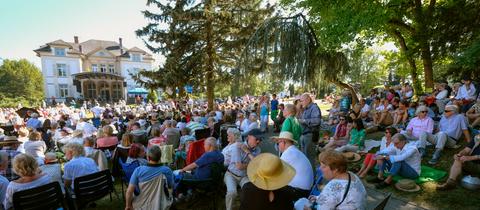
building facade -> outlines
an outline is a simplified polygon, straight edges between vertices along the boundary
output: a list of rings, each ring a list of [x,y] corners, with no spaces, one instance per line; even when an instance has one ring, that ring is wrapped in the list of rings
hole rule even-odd
[[[69,98],[82,99],[88,100],[93,99],[109,102],[121,99],[126,99],[128,91],[139,87],[132,78],[131,74],[135,74],[142,70],[151,70],[154,60],[151,54],[137,47],[129,48],[124,47],[120,37],[119,42],[99,40],[89,40],[81,43],[76,35],[73,42],[66,42],[62,40],[58,40],[47,43],[34,51],[41,60],[45,89],[45,98],[50,99],[54,98],[58,101],[62,101]]]

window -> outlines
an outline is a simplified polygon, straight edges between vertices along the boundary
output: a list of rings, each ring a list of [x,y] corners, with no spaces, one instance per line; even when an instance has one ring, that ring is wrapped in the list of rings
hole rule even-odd
[[[54,52],[55,56],[64,56],[66,55],[65,48],[54,48]]]
[[[100,67],[100,71],[103,73],[105,73],[107,70],[106,64],[101,64]]]
[[[96,98],[96,86],[94,82],[88,82],[86,86],[87,88],[86,98]]]
[[[92,69],[92,72],[97,72],[98,70],[98,65],[97,64],[93,64],[91,65]]]
[[[62,98],[68,97],[68,85],[66,84],[59,84],[59,96]]]
[[[131,57],[132,61],[136,62],[140,62],[141,60],[141,55],[139,54],[131,54]]]
[[[115,100],[121,99],[122,97],[122,84],[120,83],[113,83],[112,86],[112,98]]]
[[[60,77],[65,77],[67,76],[66,71],[66,64],[56,64],[57,76]]]
[[[109,73],[115,73],[115,68],[113,64],[109,64],[108,69],[109,67]]]

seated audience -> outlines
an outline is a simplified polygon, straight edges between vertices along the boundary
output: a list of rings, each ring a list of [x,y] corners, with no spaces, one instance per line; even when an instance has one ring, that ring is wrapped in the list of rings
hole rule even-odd
[[[61,185],[62,192],[66,192],[64,190],[64,184],[62,178],[62,173],[61,166],[58,162],[58,160],[55,153],[51,152],[45,154],[45,164],[41,166],[40,167],[41,171],[46,174],[50,176],[52,182],[57,182]]]
[[[402,128],[404,128],[406,123],[407,123],[408,117],[408,109],[409,105],[408,101],[403,100],[399,102],[399,107],[394,111],[393,118],[393,122],[392,126]]]
[[[264,153],[257,156],[248,166],[248,179],[251,181],[243,185],[240,197],[240,210],[265,210],[269,209],[282,210],[289,210],[293,209],[293,200],[290,196],[289,188],[287,188],[288,183],[295,177],[295,169],[290,165],[273,154],[268,153]]]
[[[393,107],[389,102],[387,99],[382,99],[382,103],[377,107],[376,106],[375,114],[373,117],[373,122],[375,126],[388,126],[392,125],[393,121],[393,118],[390,112],[391,111],[393,111]]]
[[[295,205],[295,207],[311,210],[312,208],[319,209],[366,209],[367,193],[360,178],[359,178],[354,174],[347,171],[347,161],[343,155],[333,150],[329,150],[320,154],[319,156],[320,168],[323,174],[323,177],[329,181],[323,189],[319,196],[310,196],[308,200],[304,198],[299,200]]]
[[[39,167],[36,159],[28,154],[18,154],[13,160],[12,166],[15,171],[20,177],[19,179],[10,182],[8,185],[5,196],[5,200],[3,201],[3,205],[5,209],[9,209],[13,208],[13,193],[24,190],[33,188],[47,184],[51,182],[51,178],[45,173],[40,173]]]
[[[454,161],[450,169],[449,177],[447,181],[443,184],[437,186],[436,190],[449,190],[455,188],[457,185],[458,179],[462,172],[464,171],[470,174],[476,175],[480,174],[480,135],[477,135],[472,142],[471,140],[466,147],[458,153],[453,156]]]
[[[396,129],[392,127],[388,127],[385,132],[385,136],[382,138],[379,151],[375,153],[370,153],[366,154],[363,164],[360,170],[357,174],[358,174],[360,178],[365,178],[368,173],[377,163],[376,156],[381,155],[390,155],[394,154],[395,147],[393,143],[392,142],[392,136],[393,136],[397,133]]]
[[[148,150],[147,154],[148,164],[144,166],[140,166],[135,169],[132,175],[125,195],[126,205],[126,209],[134,209],[133,206],[136,197],[133,196],[135,191],[139,192],[139,196],[146,193],[155,193],[153,192],[142,192],[141,186],[145,183],[158,177],[162,175],[166,178],[168,188],[173,188],[173,174],[170,168],[161,164],[160,163],[161,155],[161,151],[159,146],[153,144]],[[149,208],[154,208],[146,204],[141,204],[137,203],[138,205]],[[163,186],[158,186],[160,190],[164,190]]]
[[[416,179],[420,175],[421,169],[421,156],[414,142],[409,144],[406,138],[403,134],[397,134],[392,137],[393,143],[396,149],[394,154],[387,155],[389,154],[375,156],[380,166],[379,169],[379,173],[376,179],[370,180],[369,181],[375,182],[379,183],[375,186],[378,190],[384,188],[392,184],[393,180],[393,176],[399,175],[405,178],[412,179]],[[383,178],[383,174],[386,169],[390,170],[389,171],[389,176],[385,179]]]
[[[76,143],[68,143],[63,149],[65,154],[65,158],[69,161],[64,165],[64,174],[63,176],[65,188],[68,189],[73,190],[73,183],[75,178],[98,172],[98,167],[95,163],[92,158],[85,157],[85,151],[83,145]]]
[[[412,119],[411,119],[406,128],[405,131],[401,131],[402,135],[403,133],[407,139],[411,141],[415,141],[419,140],[420,136],[424,133],[432,134],[434,125],[434,121],[427,115],[428,113],[428,108],[425,106],[419,106],[416,111],[416,117]],[[420,141],[418,141],[416,146],[421,145]]]
[[[39,166],[43,164],[44,155],[47,149],[47,147],[45,143],[42,139],[41,133],[36,131],[34,131],[30,133],[30,135],[29,140],[24,143],[24,145],[25,153],[30,155],[37,159]]]
[[[476,101],[476,103],[466,112],[466,116],[469,122],[469,125],[473,128],[477,128],[480,124],[480,99],[479,97]]]
[[[476,98],[476,94],[475,96],[476,90],[475,85],[473,84],[471,79],[469,76],[465,76],[462,80],[463,84],[459,89],[457,94],[454,99],[454,104],[460,107],[459,113],[464,113],[469,109]]]
[[[262,139],[262,133],[260,129],[252,129],[249,133],[247,137],[246,143],[238,143],[233,146],[232,145],[229,163],[227,167],[227,171],[225,174],[224,180],[227,187],[226,202],[226,209],[229,210],[233,209],[233,203],[237,195],[237,186],[239,184],[241,188],[245,183],[249,182],[246,170],[250,161],[261,152],[259,146],[258,146]]]
[[[145,158],[145,150],[143,145],[136,143],[135,143],[131,145],[128,153],[128,157],[125,163],[128,164],[129,164],[135,161],[138,161],[140,165],[147,165],[148,161]]]
[[[335,132],[333,136],[323,148],[324,149],[334,149],[345,145],[349,143],[350,132],[353,126],[353,121],[350,117],[340,116],[338,125],[336,127]]]
[[[5,136],[3,139],[3,146],[1,151],[6,153],[8,156],[7,163],[8,163],[7,167],[2,170],[0,170],[0,175],[4,176],[5,177],[10,181],[15,180],[19,177],[13,170],[13,166],[12,164],[14,157],[21,153],[17,149],[22,142],[18,141],[16,136]]]
[[[350,141],[345,145],[335,149],[336,151],[343,152],[354,152],[365,149],[364,148],[365,138],[366,133],[365,130],[363,123],[361,119],[358,119],[353,121],[352,128],[350,132],[349,133],[350,137]]]
[[[4,202],[5,198],[7,187],[9,184],[9,180],[5,177],[1,175],[0,176],[0,200]],[[9,165],[8,160],[9,160],[8,155],[6,152],[2,151],[0,151],[0,170],[5,170],[8,166]],[[1,206],[3,207],[3,203]]]
[[[445,146],[449,148],[455,147],[463,134],[467,142],[470,142],[471,138],[470,133],[468,129],[468,123],[466,118],[462,114],[458,114],[458,109],[456,105],[448,105],[445,107],[445,111],[439,123],[438,131],[434,134],[429,133],[425,132],[421,135],[419,139],[421,144],[419,148],[422,154],[425,154],[425,148],[428,142],[435,145],[435,151],[432,158],[429,162],[431,164],[436,164],[440,157],[441,153]]]
[[[299,143],[294,139],[292,133],[287,131],[282,131],[279,136],[274,139],[278,145],[279,150],[281,153],[281,159],[292,166],[295,169],[296,173],[293,179],[289,182],[288,187],[291,194],[291,198],[294,200],[298,200],[299,198],[306,197],[310,194],[310,191],[314,181],[314,176],[312,168],[308,159],[295,145]]]
[[[364,120],[371,120],[369,119],[371,107],[367,104],[365,99],[363,97],[362,100],[361,98],[359,102],[361,109],[361,118]]]
[[[237,142],[241,142],[242,141],[240,131],[236,128],[228,128],[227,131],[227,139],[228,145],[226,146],[222,149],[222,153],[224,156],[224,165],[227,166],[230,164],[231,157],[233,149],[236,145]]]
[[[106,148],[110,147],[115,146],[118,144],[118,140],[116,136],[114,135],[114,131],[113,126],[107,125],[102,128],[103,132],[103,137],[97,139],[96,144],[97,148]]]
[[[254,129],[259,128],[258,116],[254,113],[251,113],[249,117],[249,123],[248,127],[244,130],[243,129],[242,136],[247,136],[250,130]]]

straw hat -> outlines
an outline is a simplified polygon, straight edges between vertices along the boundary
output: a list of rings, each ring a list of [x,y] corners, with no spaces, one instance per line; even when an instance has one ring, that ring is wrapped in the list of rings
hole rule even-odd
[[[288,131],[281,131],[279,135],[280,136],[275,136],[271,138],[276,141],[280,139],[284,139],[289,140],[293,142],[298,143],[297,140],[293,139],[293,133],[292,133]]]
[[[292,180],[296,173],[294,168],[287,163],[282,160],[278,157],[272,154],[268,153],[264,153],[259,155],[251,161],[248,165],[247,170],[247,174],[250,181],[257,187],[264,190],[274,190],[279,189],[285,186]]]
[[[82,135],[83,137],[83,130],[75,130],[72,132],[72,136],[74,137]]]
[[[353,152],[345,152],[341,154],[346,158],[347,162],[356,162],[360,160],[361,159],[361,155],[357,153]]]
[[[401,190],[399,191],[410,192],[416,192],[421,190],[420,186],[416,184],[414,180],[408,179],[401,179],[394,185],[396,189]]]
[[[22,144],[22,142],[18,141],[17,137],[15,136],[4,136],[3,141],[0,141],[0,146],[5,145],[18,144]]]
[[[52,152],[49,152],[45,154],[45,162],[51,163],[54,162],[58,162],[58,160],[56,154]]]

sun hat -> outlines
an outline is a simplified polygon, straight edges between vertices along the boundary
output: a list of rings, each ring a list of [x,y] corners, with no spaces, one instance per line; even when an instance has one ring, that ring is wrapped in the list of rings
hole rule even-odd
[[[356,162],[360,160],[361,159],[361,155],[357,153],[353,152],[345,152],[341,154],[346,158],[347,162]]]
[[[55,162],[59,162],[58,161],[56,154],[52,152],[49,152],[45,154],[45,162],[51,163]]]
[[[257,187],[264,190],[274,190],[279,189],[285,186],[292,180],[296,173],[294,168],[287,163],[276,156],[272,154],[268,153],[263,153],[254,158],[248,165],[247,170],[247,174],[250,181]]]
[[[457,112],[457,108],[458,109],[456,105],[449,105],[445,106],[445,111],[452,111]]]
[[[0,145],[5,145],[18,144],[22,144],[22,142],[18,141],[18,140],[16,136],[4,136],[3,141],[0,141]]]
[[[256,128],[251,130],[250,130],[247,135],[249,135],[253,136],[258,140],[262,140],[263,136],[263,134],[261,130]]]
[[[281,131],[279,135],[280,136],[275,136],[271,138],[276,141],[280,139],[284,139],[289,140],[293,142],[298,143],[297,140],[293,139],[293,133],[292,133],[288,131]]]
[[[401,190],[399,191],[410,192],[416,192],[421,190],[420,186],[416,184],[414,180],[408,179],[401,179],[394,185],[396,189]]]
[[[75,130],[72,132],[72,136],[75,136],[73,137],[78,136],[81,134],[83,137],[83,130]]]

